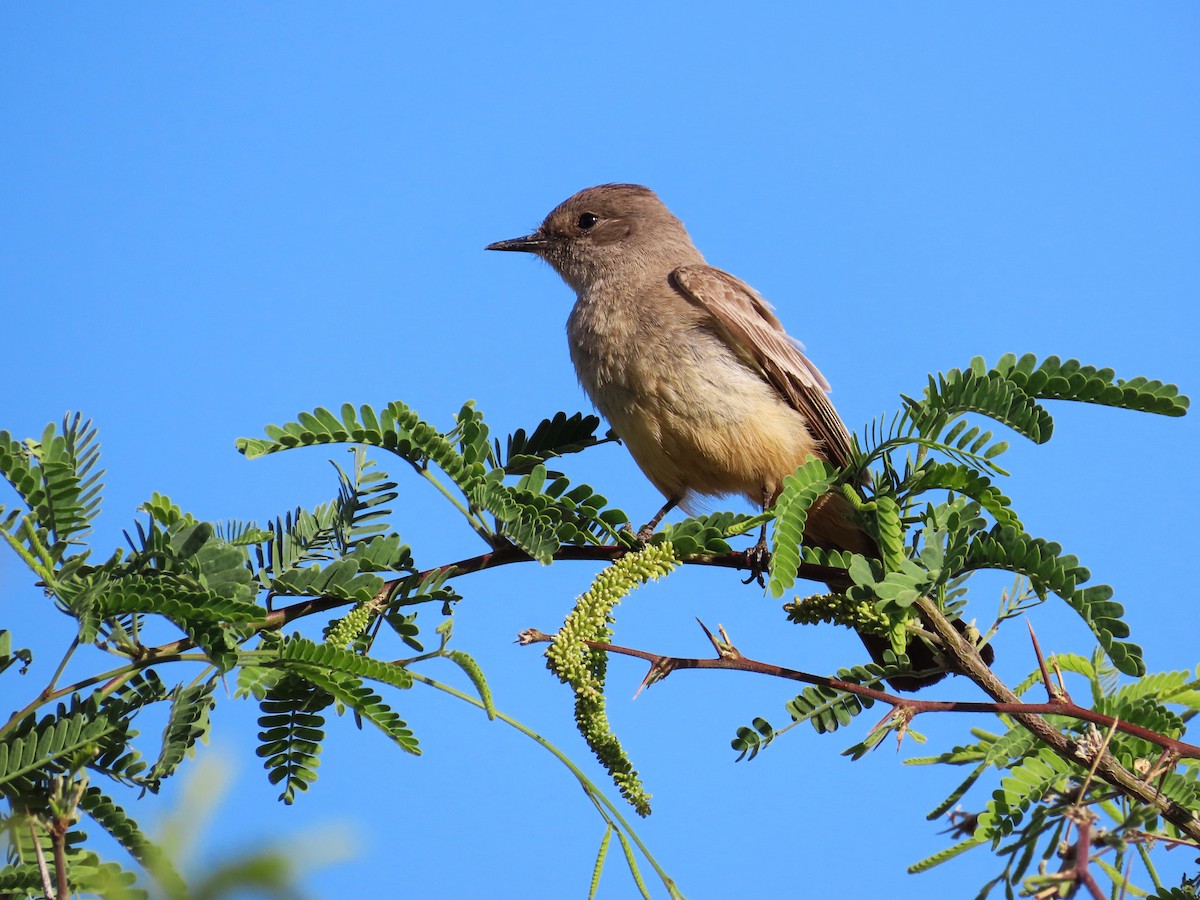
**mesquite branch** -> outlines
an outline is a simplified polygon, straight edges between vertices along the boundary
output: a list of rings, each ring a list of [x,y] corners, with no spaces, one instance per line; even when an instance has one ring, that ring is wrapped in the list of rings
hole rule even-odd
[[[717,656],[709,658],[677,657],[603,642],[583,641],[589,648],[645,660],[651,666],[643,686],[662,680],[673,671],[687,669],[719,669],[751,672],[839,690],[888,705],[913,717],[922,713],[943,712],[1024,715],[1058,715],[1090,722],[1135,736],[1162,747],[1180,758],[1200,759],[1200,746],[1190,744],[1079,706],[1068,700],[1050,701],[1045,703],[1009,702],[979,702],[930,700],[898,695],[863,685],[792,669],[746,657],[735,649],[720,651]],[[527,629],[517,639],[522,644],[549,642],[554,637],[536,629]],[[1078,761],[1078,756],[1070,756],[1071,761]]]
[[[1050,698],[1047,703],[1026,703],[1001,682],[979,656],[974,646],[965,641],[932,601],[927,598],[918,601],[925,623],[943,643],[942,650],[953,660],[953,669],[969,677],[993,698],[993,702],[936,701],[897,696],[884,691],[755,660],[742,655],[726,639],[719,641],[709,636],[717,650],[716,658],[677,657],[598,642],[585,642],[589,647],[645,660],[650,665],[642,687],[662,679],[677,669],[724,669],[752,672],[836,689],[891,705],[897,721],[905,722],[921,712],[944,712],[1009,714],[1066,761],[1092,763],[1095,774],[1130,797],[1152,807],[1194,841],[1200,842],[1200,819],[1122,766],[1103,745],[1095,756],[1045,720],[1042,715],[1063,715],[1127,733],[1162,747],[1169,763],[1181,758],[1200,759],[1199,747],[1076,705],[1064,692],[1053,687],[1043,661],[1043,675]],[[552,637],[533,628],[521,634],[520,643],[548,642]]]
[[[743,657],[735,651],[712,658],[680,658],[606,644],[594,644],[598,648],[647,660],[651,665],[646,684],[660,679],[674,669],[699,668],[749,671],[841,690],[880,701],[909,716],[930,712],[1008,713],[1064,759],[1079,762],[1076,743],[1041,717],[1048,714],[1068,716],[1104,727],[1110,726],[1163,747],[1167,765],[1177,758],[1200,758],[1200,748],[1078,706],[1062,692],[1052,688],[1048,672],[1041,661],[1050,701],[1041,704],[1023,703],[984,663],[973,646],[965,641],[929,599],[918,600],[926,627],[939,639],[955,670],[967,676],[993,698],[993,702],[936,701],[896,696],[886,692]],[[1106,749],[1097,761],[1096,774],[1132,798],[1156,808],[1162,816],[1194,840],[1200,842],[1200,822],[1186,809],[1159,794],[1152,786],[1124,768]],[[420,579],[439,573],[457,576],[533,560],[516,546],[504,545],[491,551],[418,573]],[[278,630],[296,620],[352,604],[344,598],[324,596],[306,599],[268,612],[256,630]],[[555,560],[615,561],[630,550],[614,545],[594,546],[563,546],[555,554]],[[185,658],[180,655],[196,646],[187,638],[143,650],[133,666],[137,668]],[[744,550],[727,554],[696,556],[684,560],[685,564],[752,570],[752,562]],[[822,582],[843,572],[836,569],[805,564],[800,567],[799,577]],[[48,702],[81,687],[82,682],[45,693],[37,703]],[[376,599],[384,601],[396,590],[401,578],[386,583]],[[549,640],[549,636],[531,630],[535,640]]]

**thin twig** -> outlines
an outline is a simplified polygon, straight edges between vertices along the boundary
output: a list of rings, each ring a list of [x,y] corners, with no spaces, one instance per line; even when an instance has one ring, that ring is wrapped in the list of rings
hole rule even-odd
[[[1065,701],[1041,703],[952,701],[928,700],[898,695],[846,681],[796,670],[746,657],[734,648],[720,650],[715,658],[678,657],[602,642],[582,641],[588,647],[644,660],[655,670],[667,672],[683,669],[725,669],[751,672],[831,688],[871,699],[878,702],[911,710],[913,715],[930,712],[943,712],[1040,715],[1047,714],[1060,715],[1109,727],[1176,751],[1184,758],[1200,759],[1200,747],[1170,738],[1153,731]],[[553,636],[536,629],[527,629],[517,640],[522,644],[549,642]],[[705,629],[715,647],[721,642]]]
[[[50,829],[54,854],[55,867],[57,886],[57,899],[66,900],[70,895],[70,887],[67,872],[65,839],[70,823],[69,818],[63,817],[55,820]]]
[[[55,898],[56,896],[44,853],[42,849],[34,818],[29,815],[28,822],[33,842],[33,848],[37,860],[39,873],[41,877],[43,890],[47,898]]]
[[[966,675],[994,698],[994,702],[936,701],[895,696],[884,691],[734,655],[715,658],[689,658],[675,657],[599,642],[584,642],[587,646],[645,660],[659,676],[657,680],[677,669],[727,669],[753,672],[840,690],[910,711],[914,715],[923,712],[948,712],[1010,714],[1065,761],[1078,762],[1075,740],[1042,719],[1042,715],[1060,715],[1100,725],[1117,729],[1178,753],[1181,758],[1200,759],[1200,748],[1074,704],[1070,701],[1036,704],[1022,702],[984,663],[973,646],[966,642],[928,597],[917,600],[925,620],[942,639],[958,671]],[[1161,815],[1193,839],[1200,840],[1200,823],[1188,809],[1155,791],[1123,767],[1110,754],[1101,753],[1096,768],[1099,775],[1133,799],[1157,809]],[[522,644],[550,639],[548,635],[532,630],[522,633]]]

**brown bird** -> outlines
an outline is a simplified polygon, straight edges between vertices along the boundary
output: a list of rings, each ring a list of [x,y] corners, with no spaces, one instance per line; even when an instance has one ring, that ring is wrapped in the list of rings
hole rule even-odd
[[[784,329],[769,303],[741,280],[706,263],[682,224],[648,187],[628,184],[609,184],[585,189],[558,205],[531,235],[491,244],[485,249],[532,252],[548,262],[578,295],[567,325],[571,356],[582,386],[667,503],[638,534],[645,541],[668,511],[692,496],[741,494],[766,509],[778,498],[783,479],[814,454],[839,467],[850,462],[850,435],[828,399],[829,384]],[[848,518],[845,499],[831,493],[809,513],[805,543],[877,556],[872,540]],[[874,657],[879,658],[886,640],[863,636]],[[899,678],[902,689],[914,689],[932,681]],[[928,659],[912,659],[915,667],[933,666],[933,655],[922,646]],[[765,526],[757,550],[765,558]],[[843,591],[845,582],[829,587]]]

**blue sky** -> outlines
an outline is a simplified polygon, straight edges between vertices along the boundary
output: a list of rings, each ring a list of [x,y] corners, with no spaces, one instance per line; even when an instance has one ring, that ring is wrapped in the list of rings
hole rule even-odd
[[[440,425],[471,398],[501,435],[561,410],[589,409],[571,370],[562,330],[572,297],[549,269],[529,258],[483,253],[484,244],[528,232],[556,202],[588,184],[625,180],[651,185],[686,223],[708,261],[742,277],[766,295],[833,384],[835,405],[856,430],[923,385],[926,373],[1009,351],[1068,356],[1200,390],[1195,303],[1200,291],[1200,7],[1164,4],[709,4],[499,5],[484,9],[385,4],[6,6],[0,13],[0,292],[7,377],[0,426],[22,437],[78,408],[100,425],[109,485],[96,544],[110,548],[154,489],[202,517],[262,519],[333,496],[329,453],[306,451],[248,463],[232,442],[315,406],[404,400]],[[945,843],[923,816],[957,781],[958,772],[904,769],[889,749],[853,765],[837,754],[854,739],[796,731],[751,763],[734,764],[727,741],[756,714],[781,721],[789,686],[745,675],[682,673],[630,704],[641,668],[611,665],[611,718],[655,796],[656,813],[640,832],[689,896],[965,897],[997,868],[985,855],[915,878],[902,869]],[[395,703],[425,743],[418,760],[338,722],[313,791],[290,810],[278,805],[252,752],[254,706],[224,703],[209,749],[237,778],[211,839],[215,849],[297,834],[332,821],[353,823],[358,860],[311,875],[314,896],[339,896],[348,886],[386,896],[582,897],[602,826],[567,774],[529,741],[442,697],[414,689]],[[1196,618],[1188,571],[1193,557],[1197,421],[1060,405],[1054,443],[1010,451],[1008,491],[1031,531],[1060,541],[1116,589],[1152,670],[1195,666]],[[569,695],[513,637],[524,626],[554,630],[595,566],[514,567],[464,580],[455,636],[484,665],[500,706],[586,761],[587,750],[573,733]],[[823,672],[863,656],[849,633],[787,627],[774,604],[722,573],[690,571],[631,597],[620,609],[619,641],[682,655],[705,652],[694,618],[723,623],[748,655]],[[396,524],[428,566],[481,552],[474,537],[422,482],[402,476]],[[12,556],[0,557],[6,626],[49,661],[66,634]],[[570,462],[569,469],[642,521],[660,504],[621,447],[608,446]],[[1088,633],[1059,603],[1032,616],[1046,649],[1088,652]],[[1014,681],[1033,665],[1020,627],[998,638],[999,672]],[[923,722],[936,747],[965,739],[966,719]],[[613,865],[600,895],[630,897],[631,885]],[[995,607],[987,587],[972,610],[983,621]],[[0,691],[32,690],[8,676]]]

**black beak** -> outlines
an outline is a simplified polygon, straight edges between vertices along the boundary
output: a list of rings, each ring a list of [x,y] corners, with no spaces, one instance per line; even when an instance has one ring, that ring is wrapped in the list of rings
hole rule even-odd
[[[538,253],[550,243],[546,238],[536,232],[534,234],[512,239],[499,241],[485,246],[486,250],[527,252]]]

